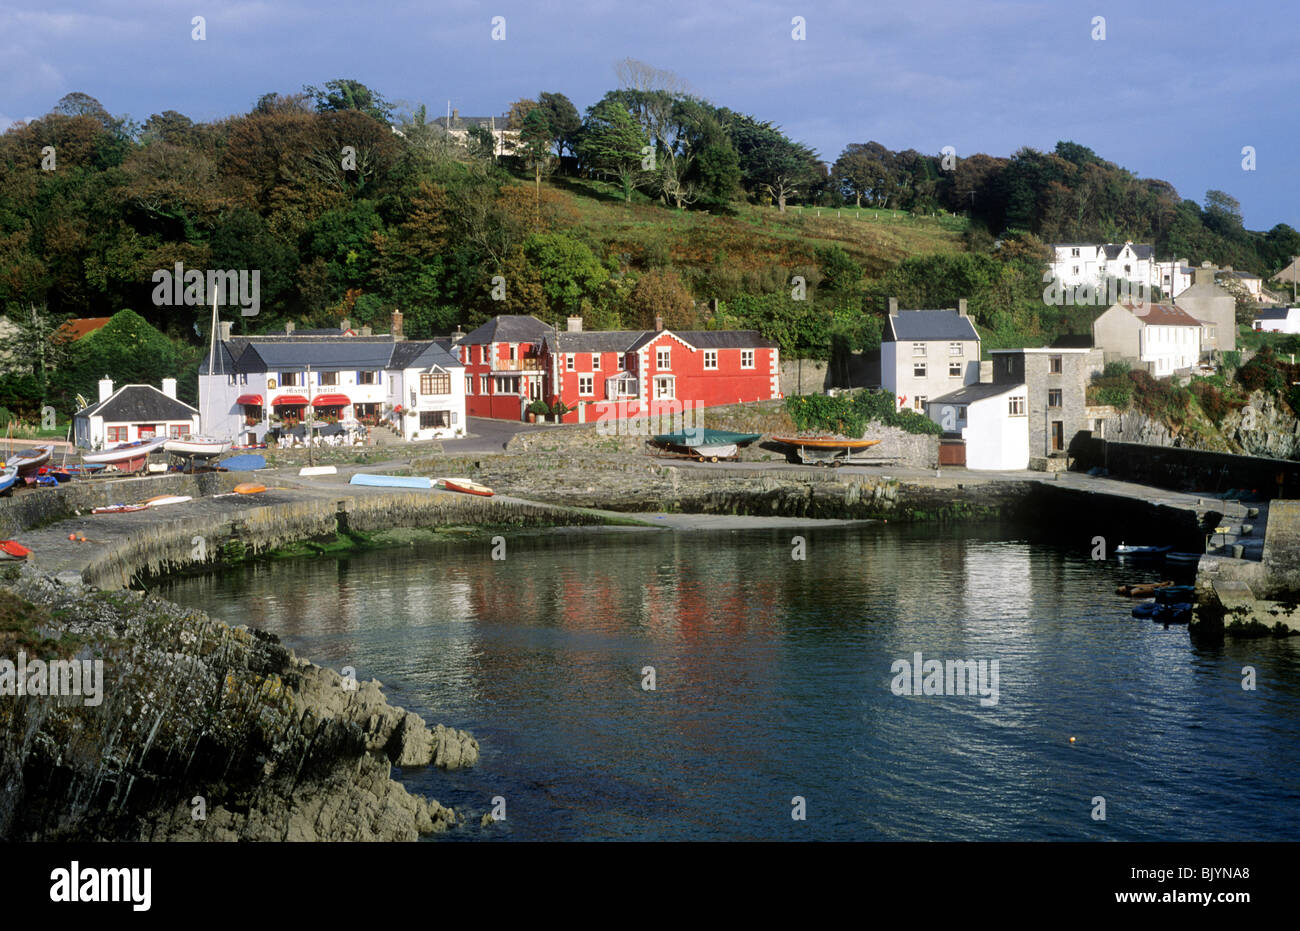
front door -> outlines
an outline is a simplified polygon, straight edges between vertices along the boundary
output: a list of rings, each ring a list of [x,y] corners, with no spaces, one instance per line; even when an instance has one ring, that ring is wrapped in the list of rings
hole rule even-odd
[[[1062,421],[1051,421],[1051,441],[1052,451],[1057,452],[1064,450],[1064,430]]]

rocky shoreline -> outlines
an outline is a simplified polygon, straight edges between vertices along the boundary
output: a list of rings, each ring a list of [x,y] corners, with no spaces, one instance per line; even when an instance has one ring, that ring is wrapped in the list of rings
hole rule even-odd
[[[102,592],[46,577],[26,567],[9,566],[0,589],[5,656],[25,648],[33,657],[69,656],[103,663],[102,701],[90,705],[82,696],[6,696],[0,704],[0,839],[73,841],[168,840],[193,841],[409,841],[462,824],[465,815],[410,793],[390,776],[391,767],[434,766],[449,770],[476,764],[480,746],[469,733],[440,725],[430,729],[418,715],[387,703],[378,681],[357,682],[299,658],[270,634],[224,623],[140,591]]]

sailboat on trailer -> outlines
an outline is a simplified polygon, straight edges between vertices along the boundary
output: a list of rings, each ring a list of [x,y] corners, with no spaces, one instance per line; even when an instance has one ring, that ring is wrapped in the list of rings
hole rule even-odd
[[[165,441],[164,448],[168,453],[193,461],[213,459],[229,449],[232,440],[219,438],[205,432],[195,435],[190,435]],[[219,324],[217,312],[217,289],[213,287],[210,344],[207,372],[210,377],[214,374],[214,364],[216,356],[216,335]],[[206,416],[206,410],[212,390],[203,393],[201,404],[203,408],[200,412],[200,430],[204,430],[210,421]]]

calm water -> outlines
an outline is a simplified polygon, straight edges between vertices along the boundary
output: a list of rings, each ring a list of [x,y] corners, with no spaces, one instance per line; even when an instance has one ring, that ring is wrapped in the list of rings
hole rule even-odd
[[[480,814],[504,796],[507,816],[487,836],[518,839],[1297,839],[1300,827],[1300,646],[1267,640],[1196,649],[1186,631],[1132,618],[1113,586],[1156,577],[1000,529],[984,539],[961,531],[876,527],[807,530],[807,560],[791,559],[790,530],[674,534],[567,532],[511,539],[506,561],[490,560],[490,545],[429,545],[335,559],[286,561],[164,584],[160,593],[230,621],[264,627],[316,662],[382,680],[394,701],[436,722],[471,729],[483,746],[481,764],[468,772],[396,771],[409,789]],[[999,703],[983,708],[975,696],[893,695],[891,664],[918,651],[926,658],[999,660]],[[1241,669],[1256,667],[1259,689],[1241,689]],[[806,821],[791,819],[793,796],[806,799]],[[1091,818],[1093,797],[1106,798],[1106,821]],[[655,669],[657,690],[643,691],[641,669]]]

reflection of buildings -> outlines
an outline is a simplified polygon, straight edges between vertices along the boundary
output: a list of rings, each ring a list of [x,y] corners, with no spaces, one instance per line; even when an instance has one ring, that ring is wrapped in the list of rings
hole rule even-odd
[[[984,622],[996,622],[1000,630],[1006,631],[1008,621],[1028,621],[1033,617],[1033,569],[1029,544],[1018,543],[983,543],[971,542],[963,548],[964,585],[962,602],[967,624],[973,627]]]

